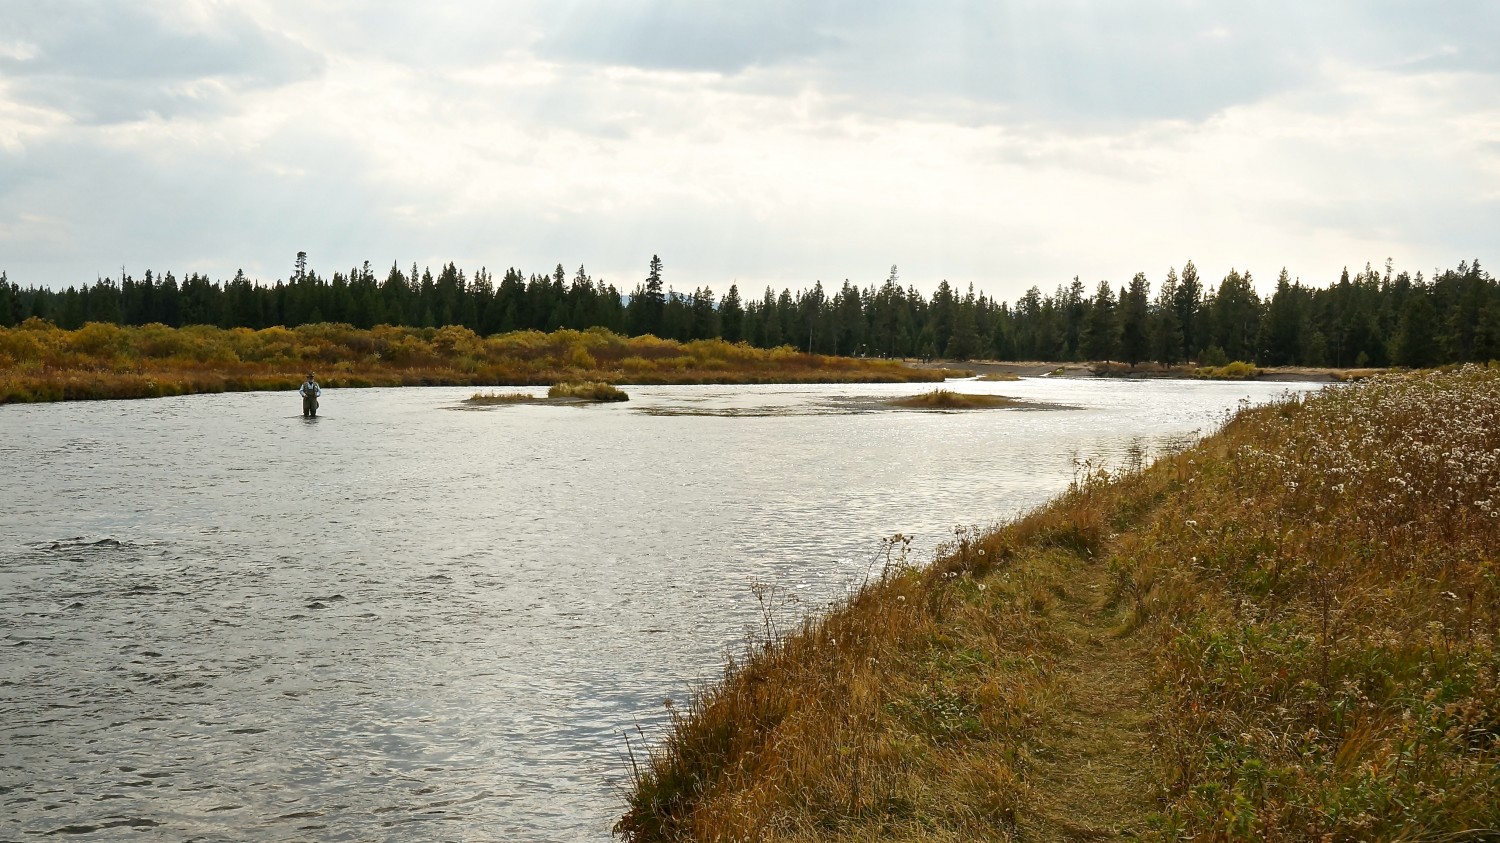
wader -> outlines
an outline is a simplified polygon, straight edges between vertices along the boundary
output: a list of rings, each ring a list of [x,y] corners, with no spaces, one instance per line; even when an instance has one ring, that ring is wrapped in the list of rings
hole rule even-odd
[[[316,417],[318,406],[318,400],[316,396],[312,394],[305,394],[303,397],[303,413],[304,417]]]

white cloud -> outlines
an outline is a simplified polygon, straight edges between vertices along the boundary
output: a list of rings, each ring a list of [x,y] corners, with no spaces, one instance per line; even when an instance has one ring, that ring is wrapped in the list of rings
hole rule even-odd
[[[372,260],[538,270],[582,264],[628,290],[657,252],[677,288],[879,282],[894,262],[907,280],[929,289],[943,278],[1012,298],[1031,285],[1161,274],[1191,257],[1210,277],[1238,266],[1269,285],[1282,264],[1311,282],[1331,281],[1342,266],[1387,257],[1416,270],[1481,254],[1500,218],[1500,113],[1496,69],[1462,16],[1351,4],[1234,8],[1199,3],[1103,4],[756,4],[444,3],[418,12],[406,4],[204,3],[80,6],[82,24],[22,18],[17,50],[0,51],[0,267],[21,283],[77,283],[127,266],[281,277],[300,248],[327,272]],[[121,57],[115,42],[181,49],[170,62]]]
[[[4,59],[19,63],[27,62],[37,57],[39,51],[35,44],[19,40],[11,40],[7,41],[0,41],[0,59]]]

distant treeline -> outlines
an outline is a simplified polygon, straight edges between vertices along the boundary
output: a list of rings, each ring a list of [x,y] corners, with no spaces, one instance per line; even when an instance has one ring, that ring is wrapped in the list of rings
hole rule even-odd
[[[450,262],[437,273],[395,265],[380,279],[368,264],[326,278],[307,268],[301,252],[290,280],[262,286],[241,273],[223,283],[195,273],[179,281],[170,273],[96,280],[95,284],[61,290],[19,287],[0,273],[0,327],[37,317],[71,330],[90,322],[262,328],[331,322],[366,328],[381,324],[416,327],[462,325],[484,336],[517,330],[603,327],[616,332],[686,341],[717,338],[769,348],[785,345],[822,354],[1067,361],[1100,360],[1171,365],[1192,361],[1219,366],[1228,359],[1275,365],[1354,367],[1393,365],[1420,366],[1500,358],[1500,285],[1474,260],[1430,278],[1367,267],[1324,288],[1305,286],[1282,270],[1272,296],[1261,298],[1249,273],[1232,271],[1215,285],[1201,278],[1192,262],[1168,271],[1156,290],[1143,272],[1118,288],[1102,280],[1091,295],[1078,278],[1047,295],[1035,286],[1013,304],[941,283],[931,298],[901,283],[895,266],[882,284],[825,289],[821,282],[797,293],[768,289],[747,301],[735,284],[721,297],[706,286],[681,294],[664,285],[662,262],[653,255],[645,279],[627,296],[580,268],[570,277],[560,264],[551,274],[529,274],[510,268],[498,281],[484,268],[469,276]]]

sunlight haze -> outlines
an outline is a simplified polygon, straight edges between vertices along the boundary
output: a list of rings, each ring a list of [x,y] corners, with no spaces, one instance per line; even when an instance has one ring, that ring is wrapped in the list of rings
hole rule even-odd
[[[929,291],[942,279],[1011,301],[1030,286],[1162,276],[1191,258],[1210,280],[1238,267],[1267,291],[1281,268],[1318,287],[1367,262],[1426,272],[1487,254],[1500,220],[1500,61],[1489,42],[1500,29],[1500,7],[1484,2],[1380,3],[706,2],[309,3],[178,0],[133,3],[0,1],[0,267],[15,284],[61,287],[148,269],[230,278],[238,268],[265,284],[288,276],[299,249],[325,274],[370,262],[545,272],[560,262],[629,290],[659,253],[675,289],[879,283],[895,263],[904,282]]]

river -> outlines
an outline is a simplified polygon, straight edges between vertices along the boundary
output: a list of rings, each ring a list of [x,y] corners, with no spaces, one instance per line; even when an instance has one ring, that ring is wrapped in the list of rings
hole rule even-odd
[[[955,526],[993,524],[1042,503],[1067,486],[1080,459],[1125,464],[1207,433],[1243,400],[1262,403],[1302,384],[1029,379],[1013,383],[956,382],[950,388],[1015,396],[1069,409],[941,412],[888,409],[879,401],[931,388],[912,385],[627,387],[628,404],[466,408],[467,388],[327,390],[319,419],[303,421],[295,393],[244,393],[136,401],[0,406],[0,841],[50,834],[145,841],[606,840],[629,781],[625,735],[652,737],[665,721],[664,702],[711,678],[761,615],[752,585],[773,585],[789,617],[827,605],[868,574],[885,535],[912,535],[914,559],[925,560]]]

